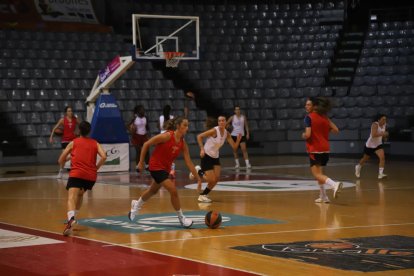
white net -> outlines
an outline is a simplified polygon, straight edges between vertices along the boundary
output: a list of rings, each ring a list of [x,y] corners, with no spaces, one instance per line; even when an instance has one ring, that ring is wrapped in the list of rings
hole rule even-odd
[[[180,59],[183,55],[184,57],[184,53],[178,52],[164,52],[164,57],[166,61],[166,67],[177,67],[180,61]]]

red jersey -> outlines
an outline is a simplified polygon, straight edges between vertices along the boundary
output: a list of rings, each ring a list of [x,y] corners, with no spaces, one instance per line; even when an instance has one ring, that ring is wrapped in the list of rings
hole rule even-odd
[[[306,148],[308,153],[318,153],[329,152],[330,148],[329,142],[329,138],[330,126],[328,118],[324,115],[321,115],[315,112],[312,112],[307,115],[305,119],[305,123],[306,127],[311,127],[311,135],[306,141]]]
[[[85,137],[80,137],[73,140],[73,146],[71,154],[71,168],[69,176],[79,178],[90,181],[96,181],[97,175],[97,169],[96,165],[98,150],[97,141],[93,139]]]
[[[64,125],[63,129],[62,142],[70,142],[74,139],[76,138],[75,131],[77,123],[77,118],[73,116],[71,121],[68,120],[66,116],[64,118]]]
[[[167,142],[156,145],[152,155],[149,162],[149,167],[150,171],[157,171],[161,170],[169,172],[172,164],[181,152],[184,145],[184,141],[182,137],[177,143],[175,140],[174,131],[168,131],[170,138]]]

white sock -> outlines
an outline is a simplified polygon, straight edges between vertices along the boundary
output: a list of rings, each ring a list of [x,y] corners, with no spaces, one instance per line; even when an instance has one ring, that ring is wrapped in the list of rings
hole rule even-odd
[[[384,168],[381,168],[380,166],[379,170],[379,174],[383,174]]]
[[[324,184],[321,184],[319,185],[320,189],[320,198],[324,198],[326,197],[326,193],[325,186]]]
[[[75,210],[72,210],[67,212],[68,221],[73,217],[75,217]]]
[[[360,170],[362,166],[359,164],[357,164],[356,167],[359,171]]]
[[[246,166],[250,165],[249,164],[249,160],[247,158],[245,161]]]
[[[325,183],[328,187],[333,188],[336,183],[336,182],[329,178],[327,178],[325,182]]]
[[[140,208],[141,208],[145,202],[145,200],[144,202],[141,196],[138,200],[137,204],[139,209]]]
[[[183,211],[182,213],[182,209],[179,209],[177,212],[177,214],[179,218],[183,218],[184,216]]]
[[[235,163],[238,167],[240,165],[239,162],[239,160],[237,159],[235,159]]]

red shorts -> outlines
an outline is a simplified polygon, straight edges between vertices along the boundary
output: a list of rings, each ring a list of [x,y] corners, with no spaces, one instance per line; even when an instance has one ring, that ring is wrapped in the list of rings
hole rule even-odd
[[[131,143],[132,145],[137,146],[143,146],[144,143],[148,140],[148,136],[145,134],[146,135],[133,134],[132,136]]]

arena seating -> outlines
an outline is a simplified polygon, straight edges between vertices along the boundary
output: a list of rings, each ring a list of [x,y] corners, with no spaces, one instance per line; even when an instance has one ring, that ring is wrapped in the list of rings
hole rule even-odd
[[[372,22],[368,28],[358,67],[351,87],[329,87],[325,82],[338,39],[343,27],[339,22],[326,24],[328,16],[345,12],[344,1],[308,1],[292,2],[235,4],[231,2],[217,5],[198,3],[179,5],[151,3],[143,1],[134,12],[141,13],[195,15],[200,17],[201,37],[201,57],[199,61],[181,62],[177,70],[192,84],[191,88],[208,94],[217,109],[226,114],[231,115],[234,105],[239,105],[248,117],[254,140],[263,143],[285,140],[298,142],[303,128],[304,104],[305,98],[311,96],[322,96],[333,97],[336,105],[331,115],[344,132],[334,139],[342,141],[362,141],[366,139],[372,116],[381,111],[389,115],[389,127],[400,125],[408,128],[414,114],[414,21]],[[43,32],[0,30],[0,75],[1,79],[0,106],[6,112],[8,118],[35,149],[60,148],[57,144],[50,146],[47,141],[51,128],[61,116],[65,105],[72,105],[77,117],[84,118],[86,110],[84,101],[93,85],[98,72],[116,55],[129,55],[130,44],[123,42],[123,36],[114,34],[89,33]],[[184,91],[179,88],[149,61],[140,61],[117,81],[111,91],[117,99],[125,122],[130,120],[134,106],[138,104],[144,105],[153,134],[157,133],[157,120],[165,103],[173,106],[173,115],[182,115],[184,106]],[[203,130],[206,112],[197,108],[194,103],[190,101],[190,119],[192,123],[188,140],[192,144],[196,143],[195,134]]]

